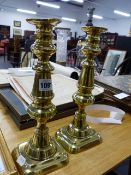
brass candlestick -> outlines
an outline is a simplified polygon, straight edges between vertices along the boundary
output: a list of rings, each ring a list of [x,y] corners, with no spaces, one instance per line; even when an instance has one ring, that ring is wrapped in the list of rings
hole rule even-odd
[[[57,131],[56,135],[56,139],[61,143],[66,150],[72,153],[76,153],[80,151],[82,148],[89,147],[101,142],[101,138],[100,136],[94,129],[90,128],[86,121],[85,105],[86,106],[91,104],[94,102],[94,98],[92,94],[92,91],[94,87],[94,59],[96,55],[100,52],[99,43],[99,37],[100,33],[105,31],[106,29],[105,28],[89,26],[84,26],[86,27],[82,27],[82,30],[88,34],[88,36],[85,41],[85,43],[82,49],[83,55],[84,53],[85,58],[82,63],[82,68],[80,76],[78,82],[78,91],[73,95],[73,99],[78,106],[78,111],[76,111],[74,118],[72,122],[72,123],[67,126],[65,126]]]
[[[46,126],[47,120],[51,118],[55,115],[56,111],[56,107],[51,101],[54,96],[52,88],[51,71],[53,71],[53,67],[50,65],[49,60],[50,56],[55,52],[55,48],[52,42],[53,35],[52,31],[54,26],[61,21],[57,19],[26,19],[30,23],[36,25],[36,41],[32,47],[32,51],[38,58],[38,64],[32,68],[36,71],[35,75],[33,88],[32,92],[33,102],[28,108],[27,111],[30,116],[37,121],[37,125],[32,138],[27,142],[23,143],[19,145],[13,150],[12,154],[18,168],[21,174],[29,174],[33,175],[37,174],[41,175],[46,174],[63,165],[68,162],[68,155],[55,139],[49,136],[48,127]]]

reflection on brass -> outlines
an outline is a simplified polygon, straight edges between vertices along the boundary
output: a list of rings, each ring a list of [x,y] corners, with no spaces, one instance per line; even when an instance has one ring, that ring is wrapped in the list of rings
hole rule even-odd
[[[80,76],[78,82],[78,91],[74,94],[73,95],[73,99],[78,106],[78,111],[75,112],[75,115],[73,121],[67,126],[65,126],[57,131],[56,136],[57,141],[61,143],[66,150],[71,153],[76,153],[80,151],[84,148],[88,148],[92,146],[101,142],[101,138],[99,134],[87,124],[86,119],[85,106],[92,104],[93,104],[94,100],[94,98],[92,94],[92,92],[94,85],[94,59],[97,54],[100,53],[99,42],[99,38],[100,33],[106,31],[106,29],[105,28],[90,26],[84,26],[86,27],[82,27],[82,30],[87,33],[87,37],[84,44],[83,43],[82,51],[85,58],[82,63],[82,68]]]
[[[61,21],[58,19],[27,19],[28,22],[36,26],[36,40],[32,47],[32,52],[38,57],[38,61],[37,65],[32,68],[36,71],[34,81],[33,89],[32,91],[33,103],[29,105],[27,111],[31,118],[37,120],[37,125],[32,138],[27,142],[20,144],[13,150],[12,154],[18,168],[21,174],[29,174],[33,175],[37,174],[41,175],[46,174],[52,171],[65,165],[68,161],[68,155],[57,141],[53,138],[49,136],[48,126],[46,126],[47,120],[51,119],[55,115],[56,111],[56,106],[50,101],[53,99],[54,95],[52,88],[51,71],[53,71],[53,67],[50,65],[49,60],[50,56],[55,52],[55,48],[52,42],[53,35],[52,31],[54,26]]]

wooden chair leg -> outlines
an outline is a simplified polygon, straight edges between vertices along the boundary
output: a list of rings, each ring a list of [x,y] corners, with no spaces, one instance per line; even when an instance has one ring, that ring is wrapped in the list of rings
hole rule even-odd
[[[128,175],[131,175],[131,155],[129,159],[129,164]]]

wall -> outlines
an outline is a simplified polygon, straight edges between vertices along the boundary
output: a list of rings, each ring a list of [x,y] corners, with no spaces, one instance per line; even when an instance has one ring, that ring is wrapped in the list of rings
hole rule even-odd
[[[115,20],[107,20],[109,19],[105,20],[99,20],[95,21],[95,22],[94,24],[99,26],[103,26],[107,28],[109,32],[111,32],[115,33],[115,32],[119,34],[120,35],[124,35],[128,36],[129,34],[129,30],[131,25],[131,21],[129,17],[128,19],[126,18],[121,18],[123,19]]]
[[[119,34],[120,35],[124,35],[128,36],[129,34],[129,30],[131,27],[131,20],[129,19],[123,18],[125,19],[113,20],[108,20],[110,19],[104,20],[105,19],[101,20],[94,20],[93,22],[94,26],[104,27],[108,29],[108,33],[109,32],[115,33],[115,32]],[[78,27],[77,30],[79,34],[80,35],[84,35],[84,32],[81,31],[81,27]],[[85,24],[86,23],[82,23],[81,25],[80,23],[80,26],[84,26]]]
[[[20,13],[16,12],[17,13],[9,12],[0,12],[0,20],[1,18],[0,23],[2,25],[6,25],[11,26],[10,36],[12,37],[13,35],[13,28],[22,29],[22,35],[24,34],[24,30],[34,30],[35,32],[35,26],[32,25],[27,22],[26,21],[27,18],[40,18],[39,16],[33,15],[25,15],[24,13]],[[63,21],[63,22],[58,25],[58,27],[60,27],[71,28],[71,32],[73,32],[73,37],[75,32],[76,32],[79,25],[79,24],[74,23],[70,22]],[[21,21],[21,27],[14,27],[14,20],[19,21]],[[43,16],[44,19],[44,17],[47,18],[47,16]]]
[[[78,32],[81,27],[79,23],[69,22],[62,21],[58,26],[59,27],[70,28],[72,33],[72,37],[75,37],[75,33],[76,31],[78,35]]]
[[[20,13],[16,12],[17,13],[10,12],[6,12],[0,12],[0,24],[3,25],[7,25],[11,26],[11,38],[13,35],[13,28],[16,28],[13,26],[13,22],[14,20],[19,21],[21,21],[21,28],[18,29],[22,29],[22,35],[24,34],[24,30],[35,30],[35,26],[32,25],[26,22],[26,19],[29,18],[39,18],[39,16],[31,15],[25,15],[24,13]],[[108,29],[108,32],[116,32],[120,34],[118,35],[128,35],[131,24],[131,23],[130,19],[123,18],[123,19],[115,21],[116,20],[108,20],[110,19],[104,20],[95,20],[93,21],[94,25],[98,26],[105,27]],[[77,36],[82,35],[84,35],[84,31],[83,33],[80,27],[85,25],[85,23],[81,23],[77,22],[76,23],[63,21],[57,26],[60,27],[71,28],[71,31],[74,37],[74,33],[77,32]],[[47,18],[47,16],[43,16],[43,18]]]
[[[30,24],[29,25],[26,21],[26,18],[29,18],[33,16],[28,16],[27,14],[27,16],[19,14],[19,13],[0,12],[0,20],[1,18],[0,23],[2,25],[7,25],[12,27],[10,28],[11,32],[10,30],[11,34],[10,32],[12,38],[13,34],[13,28],[15,28],[17,28],[13,26],[15,25],[13,24],[14,20],[19,21],[21,21],[21,27],[22,28],[18,27],[17,26],[18,29],[22,29],[22,36],[24,32],[24,30],[35,30],[35,27]]]

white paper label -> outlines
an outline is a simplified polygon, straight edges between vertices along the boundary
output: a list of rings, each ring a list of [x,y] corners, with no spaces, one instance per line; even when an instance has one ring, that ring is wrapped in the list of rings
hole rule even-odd
[[[39,91],[48,91],[52,90],[52,83],[51,79],[39,79]]]
[[[5,171],[5,169],[1,156],[0,159],[0,173]]]
[[[23,166],[25,164],[26,160],[21,154],[16,161],[20,166]]]
[[[117,97],[115,98],[121,99],[125,98],[129,96],[131,96],[125,93],[120,93],[113,96]]]

